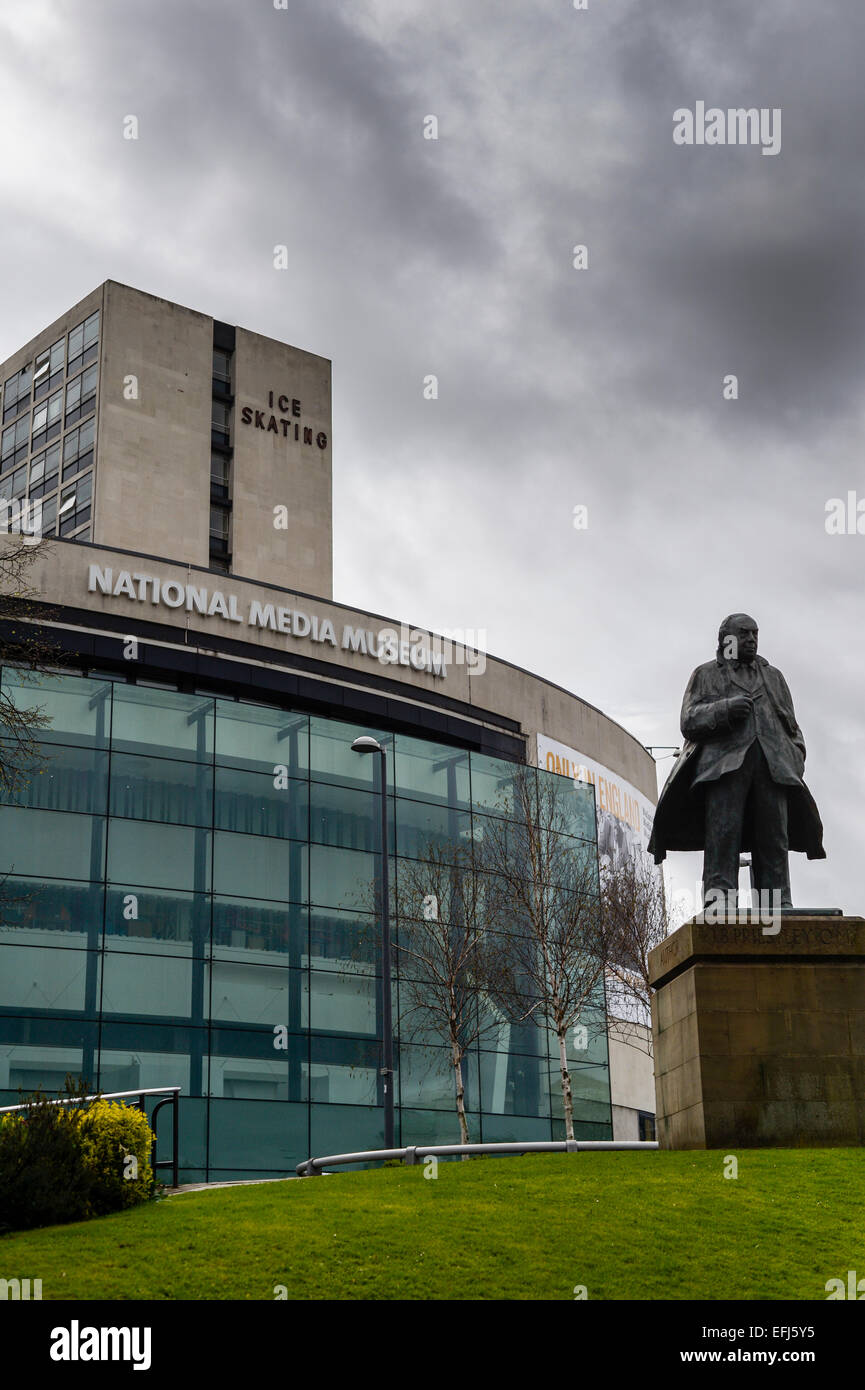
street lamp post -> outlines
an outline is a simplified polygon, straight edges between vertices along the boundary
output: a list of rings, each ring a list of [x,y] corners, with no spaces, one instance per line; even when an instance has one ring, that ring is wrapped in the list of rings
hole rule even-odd
[[[381,848],[382,858],[381,881],[382,903],[382,994],[383,1062],[382,1068],[384,1105],[384,1148],[394,1148],[394,1082],[391,971],[391,949],[389,903],[389,871],[387,821],[387,776],[386,749],[372,736],[361,736],[352,743],[352,750],[363,754],[376,753],[380,755],[381,825]]]

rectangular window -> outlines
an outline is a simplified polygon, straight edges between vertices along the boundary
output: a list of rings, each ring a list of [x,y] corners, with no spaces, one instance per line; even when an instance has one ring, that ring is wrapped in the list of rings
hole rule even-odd
[[[70,374],[78,370],[89,362],[94,360],[98,350],[97,346],[99,315],[97,311],[86,320],[70,331],[68,343],[68,370]]]
[[[32,458],[30,464],[30,480],[29,493],[31,497],[39,497],[56,485],[60,462],[60,447],[59,443]]]
[[[223,508],[216,506],[210,506],[210,534],[211,538],[227,543],[229,531],[229,513]]]
[[[29,402],[30,392],[32,381],[32,366],[28,364],[5,382],[3,401],[4,403],[3,418],[7,419],[13,417],[26,407]]]
[[[640,1141],[656,1142],[656,1134],[655,1115],[644,1112],[638,1112],[638,1132]]]
[[[230,461],[227,457],[216,453],[212,453],[210,474],[211,480],[211,492],[214,497],[227,500],[229,495]]]
[[[231,376],[231,353],[220,349],[213,349],[213,359],[212,374],[215,379],[230,384]]]
[[[30,424],[30,414],[22,416],[15,424],[3,431],[0,451],[3,469],[8,468],[25,458],[28,451]]]
[[[79,376],[67,384],[66,395],[66,411],[65,422],[67,426],[73,423],[93,410],[95,404],[96,388],[98,375],[98,366],[94,364]]]
[[[228,445],[230,436],[230,407],[214,399],[212,403],[211,428],[213,442],[224,444]]]
[[[63,454],[64,478],[88,466],[92,461],[93,442],[95,433],[95,419],[92,418],[78,428],[67,433],[63,442]]]
[[[58,515],[60,523],[60,536],[67,536],[90,519],[93,475],[89,473],[84,475],[72,486],[63,489]]]

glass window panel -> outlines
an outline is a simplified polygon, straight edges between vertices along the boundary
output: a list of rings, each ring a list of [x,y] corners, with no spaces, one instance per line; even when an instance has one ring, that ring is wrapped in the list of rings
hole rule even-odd
[[[313,781],[310,785],[310,838],[313,842],[330,845],[340,848],[380,852],[381,820],[380,796],[376,793]],[[394,851],[393,801],[389,799],[389,850]]]
[[[497,1052],[481,1051],[480,1056],[481,1093],[485,1114],[518,1114],[527,1116],[550,1115],[549,1062],[545,1057],[531,1056],[509,1052],[506,1048]]]
[[[310,915],[309,962],[312,967],[323,970],[332,969],[365,974],[374,973],[381,968],[380,926],[376,918],[370,915],[319,909],[312,909]]]
[[[14,1009],[26,1013],[54,1010],[62,1012],[83,1012],[88,999],[87,984],[88,954],[86,950],[72,950],[52,951],[39,947],[4,944],[0,956],[0,1008]],[[90,996],[90,1011],[92,1016],[98,994],[97,972],[99,957],[93,954],[91,966],[93,977]]]
[[[40,708],[50,721],[49,726],[39,732],[40,741],[103,747],[107,745],[110,709],[111,684],[103,681],[82,679],[70,676],[39,676],[5,666],[2,675],[2,693],[21,710]]]
[[[95,1082],[95,1060],[96,1025],[75,1019],[35,1018],[0,1014],[0,1093],[6,1090],[5,1104],[20,1104],[19,1087],[27,1096],[41,1086],[49,1095],[62,1091],[67,1073],[76,1078],[83,1077],[89,1089]]]
[[[342,1033],[357,1036],[369,1035],[375,1037],[378,1031],[376,998],[381,983],[374,977],[330,970],[310,972],[310,1026],[316,1031],[334,1034]]]
[[[270,903],[239,898],[213,898],[213,943],[212,952],[214,959],[249,959],[264,963],[281,961],[298,967],[307,965],[308,909],[297,903]]]
[[[128,885],[131,890],[137,885],[202,892],[206,890],[210,882],[210,831],[182,826],[157,824],[145,821],[111,819],[108,852],[108,881],[115,885]]]
[[[44,752],[33,758],[24,757],[8,740],[0,740],[0,752],[9,773],[13,758],[20,771],[12,788],[0,791],[0,800],[9,804],[43,809],[102,814],[106,812],[108,756],[106,751],[53,744],[44,744]]]
[[[466,847],[471,841],[471,818],[467,812],[462,812],[449,807],[397,798],[396,804],[398,852],[401,856],[416,859],[428,858],[430,854],[445,850],[449,846],[455,850]]]
[[[279,838],[307,839],[307,784],[297,779],[278,777],[272,775],[218,767],[216,771],[216,824],[220,829]],[[273,785],[278,779],[280,786]]]
[[[103,885],[10,876],[0,882],[0,923],[5,932],[14,933],[13,941],[25,944],[83,949],[87,947],[89,934],[95,944],[101,939],[103,915]]]
[[[309,981],[308,972],[273,964],[257,964],[246,961],[214,960],[210,966],[210,1016],[213,1021],[264,1026],[270,1029],[272,1049],[281,1040],[275,1029],[286,1027],[292,1032],[300,1032],[309,1028]]]
[[[452,1109],[454,1116],[455,1142],[459,1142],[456,1103],[455,1075],[449,1048],[401,1045],[399,1049],[398,1078],[400,1105],[429,1109]],[[467,1110],[478,1110],[478,1063],[476,1055],[469,1051],[463,1062],[463,1078]]]
[[[305,901],[307,883],[306,862],[308,849],[295,841],[250,836],[218,831],[215,836],[214,877],[214,892],[225,895],[281,901]]]
[[[137,686],[117,685],[114,701],[113,747],[122,752],[147,753],[207,762],[213,759],[213,699]]]
[[[97,310],[85,320],[83,327],[83,341],[85,345],[95,341],[98,336],[99,318],[99,313]]]
[[[383,1111],[379,1108],[361,1105],[349,1106],[313,1104],[310,1108],[310,1152],[315,1155],[379,1148],[383,1147]],[[333,1171],[342,1172],[347,1170],[342,1168]]]
[[[609,1072],[608,1067],[572,1064],[569,1069],[576,1118],[578,1104],[581,1119],[604,1123],[610,1119],[610,1091]],[[553,1115],[562,1115],[562,1091],[561,1074],[559,1066],[550,1066],[550,1089]]]
[[[42,530],[43,534],[53,534],[56,528],[57,508],[57,497],[55,493],[51,498],[45,501],[42,510]],[[44,741],[49,735],[42,732],[41,736]],[[67,738],[72,735],[66,735]]]
[[[212,375],[221,380],[230,381],[230,371],[231,355],[229,352],[219,349],[213,349],[213,358]]]
[[[68,357],[70,361],[81,353],[83,348],[84,330],[84,323],[78,325],[70,331],[69,338]]]
[[[149,953],[112,951],[104,956],[102,1008],[104,1014],[115,1014],[123,1017],[149,1015],[170,1017],[176,1019],[190,1019],[192,1012],[193,964],[190,959],[180,959],[175,955],[165,956]],[[203,1022],[205,1015],[201,993],[201,971],[199,971],[199,998],[194,1021]]]
[[[355,787],[370,789],[377,785],[377,768],[380,762],[380,754],[363,754],[352,751],[352,742],[362,735],[374,737],[385,747],[387,753],[389,789],[392,789],[393,767],[393,735],[369,727],[346,724],[333,720],[313,717],[310,722],[310,772],[313,779]]]
[[[541,1142],[548,1141],[553,1137],[550,1120],[546,1118],[534,1118],[526,1116],[496,1115],[483,1114],[481,1118],[483,1142],[527,1142],[534,1141]]]
[[[396,1111],[399,1124],[399,1144],[427,1145],[450,1144],[461,1142],[456,1110],[424,1110],[415,1108],[401,1107]],[[472,1112],[466,1112],[470,1142],[481,1142],[480,1116]],[[460,1161],[440,1155],[439,1162]],[[540,1138],[549,1137],[548,1133]]]
[[[313,1035],[310,1039],[309,1092],[311,1101],[330,1104],[381,1105],[381,1048],[379,1042],[357,1039]],[[354,1148],[354,1140],[349,1141],[351,1123],[343,1131],[339,1144],[344,1152]]]
[[[297,1164],[309,1156],[309,1118],[307,1105],[286,1103],[285,1098],[273,1094],[274,1081],[268,1077],[259,1083],[260,1095],[254,1095],[256,1089],[254,1077],[245,1078],[244,1088],[253,1093],[252,1099],[231,1101],[213,1098],[210,1103],[210,1151],[211,1181],[219,1180],[221,1168],[229,1176],[232,1170],[252,1178],[261,1173],[293,1174]]]
[[[565,833],[589,840],[595,840],[596,831],[594,789],[590,783],[577,782],[545,769],[538,769],[539,788],[554,787],[556,795],[556,810],[561,819],[560,829]]]
[[[379,855],[312,845],[310,849],[310,902],[321,907],[332,907],[351,912],[372,912],[376,908],[375,887]]]
[[[523,765],[479,754],[471,753],[471,771],[472,803],[474,809],[489,812],[501,816],[511,815],[513,809],[513,780],[521,770]],[[530,774],[535,770],[527,769]]]
[[[114,753],[111,765],[111,816],[136,818],[188,825],[210,825],[212,820],[212,769],[206,764]]]
[[[105,921],[105,948],[129,952],[136,951],[187,956],[192,955],[203,956],[208,948],[210,933],[210,901],[207,895],[139,887],[133,888],[109,888],[107,895]]]
[[[106,1022],[102,1024],[98,1084],[101,1091],[105,1092],[179,1085],[186,1095],[201,1093],[200,1077],[201,1059],[206,1048],[207,1029],[167,1024],[154,1025],[136,1022]],[[198,1076],[193,1076],[191,1063],[194,1059]]]
[[[399,735],[396,739],[396,790],[398,795],[437,802],[465,809],[469,807],[469,756],[467,752]]]
[[[306,777],[308,768],[309,722],[306,716],[286,711],[221,700],[216,700],[216,761],[223,765],[273,774],[277,767],[286,767],[290,777]]]
[[[65,337],[59,340],[50,348],[50,369],[52,374],[64,365],[65,359]]]
[[[211,1034],[211,1051],[209,1066],[205,1065],[205,1090],[214,1097],[303,1102],[307,1099],[307,1037],[288,1033],[285,1048],[275,1049],[273,1029],[248,1030],[214,1027]]]
[[[34,877],[47,877],[45,870],[50,867],[52,877],[89,880],[102,878],[104,835],[104,820],[89,816],[0,806],[0,874],[9,873]]]

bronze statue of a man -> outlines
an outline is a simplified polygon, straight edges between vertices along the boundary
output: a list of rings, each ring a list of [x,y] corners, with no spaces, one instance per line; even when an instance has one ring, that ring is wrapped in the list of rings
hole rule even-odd
[[[703,891],[705,906],[723,899],[735,905],[741,850],[751,850],[754,887],[783,909],[791,907],[787,851],[804,851],[809,859],[824,858],[821,820],[815,803],[803,780],[805,744],[795,716],[790,692],[782,673],[757,654],[757,623],[747,614],[732,614],[721,623],[715,660],[699,666],[688,681],[681,712],[681,731],[686,741],[659,798],[649,849],[659,863],[669,850],[704,850]]]

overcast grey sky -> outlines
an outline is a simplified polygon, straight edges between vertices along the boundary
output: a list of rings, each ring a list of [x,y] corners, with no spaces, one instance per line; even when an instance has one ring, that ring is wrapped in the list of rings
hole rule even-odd
[[[332,359],[336,598],[426,627],[485,629],[489,651],[556,681],[606,710],[647,744],[677,743],[680,700],[691,668],[712,657],[720,617],[749,610],[761,625],[761,652],[786,673],[809,749],[807,778],[824,817],[827,861],[793,860],[794,901],[863,911],[860,864],[865,795],[862,648],[865,535],[826,535],[826,499],[864,493],[862,380],[865,363],[865,90],[865,9],[844,0],[651,0],[594,0],[581,12],[568,0],[290,0],[287,12],[267,0],[29,0],[0,10],[0,251],[3,267],[0,360],[109,276]],[[674,145],[673,110],[708,106],[781,108],[782,148]],[[698,856],[674,856],[677,880],[699,878]],[[739,376],[739,400],[722,399],[726,373]],[[273,270],[274,245],[289,246],[289,269]],[[138,116],[139,140],[122,139],[123,117]],[[439,399],[423,399],[425,375],[438,376]],[[588,269],[573,269],[575,244],[588,246]],[[439,140],[423,139],[425,116],[437,116]],[[576,505],[588,506],[588,529],[573,528]]]

